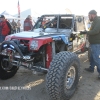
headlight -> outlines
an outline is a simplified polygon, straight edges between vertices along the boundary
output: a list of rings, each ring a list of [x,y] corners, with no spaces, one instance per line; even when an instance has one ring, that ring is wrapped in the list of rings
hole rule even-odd
[[[33,40],[30,45],[30,49],[37,50],[38,48],[38,41],[35,41]]]

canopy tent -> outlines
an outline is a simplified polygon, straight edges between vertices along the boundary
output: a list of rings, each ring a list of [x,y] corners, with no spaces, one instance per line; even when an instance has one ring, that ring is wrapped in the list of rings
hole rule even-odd
[[[11,19],[20,19],[18,18],[17,18],[10,14],[6,11],[5,11],[0,14],[0,15],[4,15],[6,17],[4,18]]]
[[[13,19],[20,20],[24,18],[18,18],[10,14],[6,11],[5,11],[0,14],[0,15],[4,15],[6,19]]]

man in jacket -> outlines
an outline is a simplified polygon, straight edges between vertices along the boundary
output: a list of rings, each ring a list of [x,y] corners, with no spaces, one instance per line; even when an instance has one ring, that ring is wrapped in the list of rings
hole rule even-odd
[[[27,15],[29,16],[25,19],[24,24],[24,31],[28,31],[32,29],[33,28],[32,19],[30,15]]]
[[[17,25],[17,24],[14,19],[13,19],[11,23],[13,32],[11,33],[16,33]]]
[[[0,43],[4,41],[5,37],[7,36],[10,31],[10,30],[7,24],[7,20],[6,20],[4,15],[1,15],[0,18],[1,19],[0,26]]]
[[[19,19],[17,22],[17,33],[21,31],[20,30],[21,24]]]
[[[98,77],[100,80],[100,19],[97,15],[97,12],[95,10],[91,10],[88,15],[89,19],[92,23],[90,30],[87,32],[85,33],[88,35],[89,39],[91,53],[90,60],[90,64],[89,68],[85,68],[86,71],[90,72],[94,72],[94,67],[97,66],[97,70],[99,74]],[[81,32],[82,35],[84,32]]]

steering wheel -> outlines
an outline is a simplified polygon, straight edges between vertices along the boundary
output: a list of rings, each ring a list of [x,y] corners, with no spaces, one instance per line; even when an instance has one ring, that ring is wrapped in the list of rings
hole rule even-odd
[[[60,26],[60,28],[71,28],[69,26],[64,23],[61,23]]]

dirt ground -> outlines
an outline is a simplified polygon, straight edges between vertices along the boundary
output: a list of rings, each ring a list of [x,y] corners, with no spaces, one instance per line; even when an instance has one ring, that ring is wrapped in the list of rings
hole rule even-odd
[[[20,69],[14,77],[10,79],[6,80],[0,80],[0,100],[50,100],[49,97],[46,92],[45,85],[45,75],[34,75],[31,71],[24,69],[20,68]],[[87,58],[87,53],[82,53],[84,54],[80,54],[79,56],[81,63],[81,76],[80,81],[78,87],[78,88],[73,96],[70,100],[100,100],[100,80],[97,79],[97,76],[98,74],[96,70],[95,71],[94,73],[89,73],[85,71],[84,72],[84,68],[89,66],[89,62]],[[29,86],[30,88],[26,87]]]

